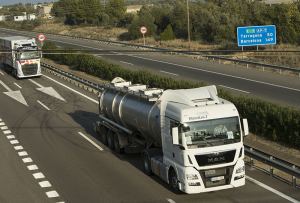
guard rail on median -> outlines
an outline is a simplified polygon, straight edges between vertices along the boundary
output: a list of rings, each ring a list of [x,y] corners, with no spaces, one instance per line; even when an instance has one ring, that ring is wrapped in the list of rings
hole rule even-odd
[[[294,164],[288,162],[256,149],[246,145],[244,145],[245,153],[245,155],[250,157],[250,166],[253,166],[253,159],[257,160],[261,162],[270,166],[270,171],[269,169],[268,173],[275,177],[273,171],[274,173],[273,169],[275,168],[288,174],[292,176],[292,180],[291,182],[294,187],[299,187],[297,184],[297,179],[300,179],[300,167]],[[80,83],[84,85],[97,91],[97,92],[102,91],[104,87],[105,89],[105,84],[98,84],[91,82],[87,80],[74,75],[68,72],[62,70],[51,65],[42,62],[42,66],[47,69],[69,79]]]

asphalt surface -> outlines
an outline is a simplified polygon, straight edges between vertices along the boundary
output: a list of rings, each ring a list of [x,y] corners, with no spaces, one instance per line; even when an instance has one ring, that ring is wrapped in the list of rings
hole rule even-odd
[[[156,53],[123,53],[122,50],[133,50],[133,48],[126,47],[86,40],[78,39],[72,39],[68,37],[63,37],[51,35],[47,35],[47,39],[65,47],[71,47],[79,49],[99,51],[97,55],[100,57],[130,69],[146,69],[158,74],[161,74],[176,78],[186,79],[206,82],[209,84],[213,84],[217,85],[237,94],[241,94],[253,97],[258,97],[278,104],[300,108],[300,77],[281,75],[275,73],[265,72],[234,65],[227,65],[197,60],[189,57]],[[11,31],[0,29],[2,33],[14,35],[18,34],[34,36],[36,35],[28,32]]]
[[[247,168],[246,174],[250,177],[261,182],[259,183],[247,180],[245,186],[239,188],[207,193],[192,195],[174,193],[169,190],[167,185],[155,176],[149,177],[142,171],[142,161],[139,155],[118,155],[111,151],[99,141],[93,129],[94,124],[97,120],[97,111],[96,96],[82,90],[51,75],[46,74],[40,78],[18,80],[1,70],[0,75],[0,123],[0,159],[1,163],[0,170],[0,202],[112,202],[168,202],[173,203],[188,202],[281,202],[295,202],[300,199],[300,191],[255,169]],[[14,99],[6,95],[7,87],[12,91],[19,91],[28,105],[19,102],[20,98]],[[45,94],[48,87],[52,88],[51,95]],[[58,94],[64,99],[64,101],[53,96]],[[261,184],[265,184],[272,188],[267,188]],[[68,89],[62,85],[66,85],[73,90]],[[82,95],[89,96],[90,100]]]
[[[208,193],[192,195],[174,193],[169,190],[167,185],[154,176],[150,177],[143,173],[141,155],[119,155],[112,152],[100,142],[93,129],[93,125],[97,119],[97,104],[77,93],[73,92],[45,76],[38,78],[33,78],[33,82],[27,79],[17,80],[6,73],[2,71],[4,75],[0,74],[0,80],[13,91],[19,90],[29,106],[27,106],[11,98],[1,92],[0,96],[0,117],[8,128],[0,131],[0,159],[1,163],[0,184],[0,202],[129,202],[249,202],[292,202],[248,180],[244,187]],[[277,190],[294,199],[300,200],[300,191],[257,170],[247,168],[247,175]],[[60,100],[37,90],[41,87],[52,87],[65,101]],[[96,96],[79,89],[53,76],[48,75],[52,78],[95,100]],[[82,136],[80,132],[104,150],[97,148]],[[49,197],[46,192],[56,192],[56,197]],[[23,163],[25,158],[31,158],[33,162]],[[8,91],[0,84],[0,92]],[[28,167],[36,164],[36,169],[28,170]],[[47,186],[43,187],[39,184],[49,181]],[[43,177],[33,177],[38,173],[42,173]],[[21,145],[23,149],[14,148]],[[18,144],[11,141],[18,140]]]

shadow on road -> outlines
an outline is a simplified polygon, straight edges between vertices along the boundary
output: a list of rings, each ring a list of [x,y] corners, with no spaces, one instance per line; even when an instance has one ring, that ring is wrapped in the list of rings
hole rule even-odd
[[[81,126],[86,132],[92,136],[98,141],[102,143],[99,136],[96,132],[95,129],[96,122],[98,119],[98,114],[93,112],[88,112],[79,110],[69,114],[73,120]],[[122,161],[125,161],[129,163],[136,168],[141,171],[145,171],[143,169],[143,161],[141,155],[142,154],[123,154],[115,153],[117,152],[110,150],[107,146],[107,150],[109,151]],[[152,175],[154,176],[149,176],[158,183],[162,185],[167,189],[171,191],[167,183],[166,183],[156,176]],[[147,176],[146,173],[145,176]]]

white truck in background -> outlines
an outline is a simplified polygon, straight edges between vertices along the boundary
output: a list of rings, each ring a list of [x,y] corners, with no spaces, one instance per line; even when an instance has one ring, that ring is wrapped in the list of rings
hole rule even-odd
[[[243,131],[238,111],[234,105],[230,102],[218,97],[216,86],[210,86],[191,89],[165,90],[154,88],[149,88],[145,85],[133,84],[120,78],[115,78],[111,83],[105,86],[99,96],[99,120],[96,126],[96,130],[103,143],[113,150],[126,153],[143,152],[144,169],[147,174],[155,174],[170,185],[174,191],[181,191],[189,194],[213,191],[243,186],[245,182],[245,169],[244,158],[243,135],[248,135],[248,126],[247,119],[242,119]]]
[[[12,36],[10,37],[1,37],[0,40],[1,58],[1,62],[4,66],[4,68],[13,74],[17,78],[23,78],[30,77],[41,76],[41,68],[40,64],[41,56],[41,51],[38,50],[38,47],[34,38],[30,38],[21,36]]]

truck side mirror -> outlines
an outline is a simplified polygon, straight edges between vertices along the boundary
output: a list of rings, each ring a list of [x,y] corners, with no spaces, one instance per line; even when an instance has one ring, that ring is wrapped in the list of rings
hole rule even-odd
[[[178,131],[178,127],[174,127],[173,129],[172,127],[172,139],[173,145],[178,145],[179,143]]]
[[[243,126],[244,132],[244,136],[247,136],[249,134],[249,130],[248,123],[247,119],[243,119]]]

